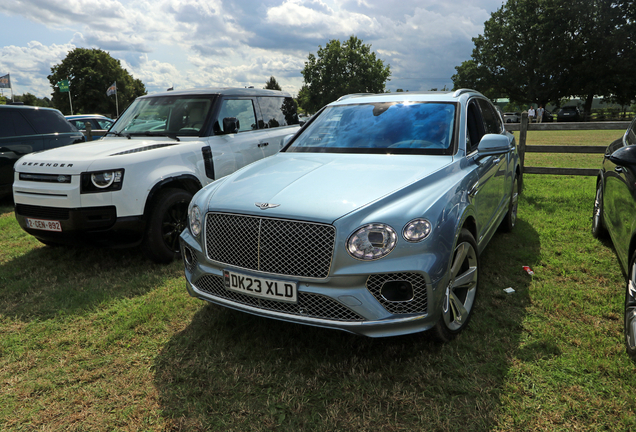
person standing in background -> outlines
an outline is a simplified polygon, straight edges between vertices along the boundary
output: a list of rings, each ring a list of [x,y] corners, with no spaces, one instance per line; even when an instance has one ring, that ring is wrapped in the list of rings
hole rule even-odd
[[[544,109],[540,104],[536,112],[537,119],[537,123],[542,123],[543,116],[544,114]]]
[[[535,110],[532,105],[531,105],[528,110],[528,115],[529,123],[532,123],[534,119],[535,115]]]

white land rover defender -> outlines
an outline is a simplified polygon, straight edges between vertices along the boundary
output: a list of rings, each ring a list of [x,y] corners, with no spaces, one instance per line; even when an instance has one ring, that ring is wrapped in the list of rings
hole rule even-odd
[[[86,243],[115,246],[132,246],[140,244],[147,255],[156,262],[169,262],[179,255],[179,235],[186,226],[188,205],[194,193],[206,185],[252,162],[276,153],[282,146],[284,138],[299,129],[295,102],[287,93],[277,91],[246,88],[172,91],[137,98],[112,127],[103,139],[26,155],[15,164],[13,191],[16,218],[23,229],[46,244],[69,244]]]

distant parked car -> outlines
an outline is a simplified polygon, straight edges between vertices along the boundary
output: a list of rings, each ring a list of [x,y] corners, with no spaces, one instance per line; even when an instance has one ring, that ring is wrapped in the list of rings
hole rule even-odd
[[[576,121],[581,121],[582,116],[580,111],[578,107],[572,106],[565,106],[560,109],[557,114],[557,122]]]
[[[93,140],[100,138],[106,134],[114,122],[112,119],[101,115],[72,115],[70,116],[66,116],[66,119],[85,135],[87,135],[86,129],[87,129],[86,125],[91,124],[91,135]]]
[[[544,110],[543,116],[542,118],[542,122],[553,122],[554,120],[553,113],[547,110]]]
[[[438,340],[449,341],[466,327],[475,309],[480,277],[480,255],[499,226],[508,231],[515,226],[521,172],[514,136],[506,131],[496,107],[481,94],[467,89],[453,92],[420,93],[414,92],[343,97],[322,109],[278,154],[254,163],[203,188],[193,198],[188,208],[188,226],[180,235],[188,292],[193,296],[228,308],[283,321],[342,330],[372,337],[394,336],[433,329]]]
[[[627,353],[636,362],[636,119],[634,119],[623,137],[611,143],[606,150],[602,165],[597,178],[596,197],[594,203],[592,229],[594,237],[600,238],[609,233],[626,279],[624,311],[624,336]]]
[[[520,113],[506,112],[507,113],[503,113],[503,118],[506,123],[518,123],[520,120]]]
[[[61,112],[55,109],[12,104],[14,105],[0,105],[0,198],[11,194],[14,174],[13,169],[15,162],[26,154],[82,142],[85,140],[84,136],[71,124],[65,119]]]

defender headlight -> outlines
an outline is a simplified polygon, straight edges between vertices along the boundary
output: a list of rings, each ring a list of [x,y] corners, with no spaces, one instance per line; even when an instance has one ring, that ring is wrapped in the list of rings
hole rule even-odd
[[[198,237],[201,232],[202,228],[202,214],[198,206],[195,205],[190,208],[189,213],[189,224],[190,230],[193,236]]]
[[[411,221],[406,224],[403,230],[403,237],[409,242],[418,242],[423,240],[428,237],[432,230],[432,225],[428,220],[419,218]]]
[[[118,169],[112,170],[90,172],[81,174],[81,193],[85,193],[108,192],[121,190],[123,183],[124,169]]]
[[[354,232],[349,238],[346,245],[349,253],[354,258],[362,260],[374,260],[379,259],[389,254],[395,247],[397,243],[397,235],[394,229],[385,224],[374,223],[363,226]]]

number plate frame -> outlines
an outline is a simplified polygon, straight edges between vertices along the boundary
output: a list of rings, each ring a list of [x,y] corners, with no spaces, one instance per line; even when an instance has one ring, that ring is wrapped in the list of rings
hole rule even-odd
[[[27,227],[31,229],[42,230],[47,231],[62,232],[62,228],[60,222],[56,220],[49,220],[29,218],[25,218],[25,222]]]
[[[280,301],[290,303],[297,303],[298,293],[298,283],[294,281],[266,278],[236,272],[228,270],[223,270],[224,287],[228,290],[251,296],[269,300]]]

